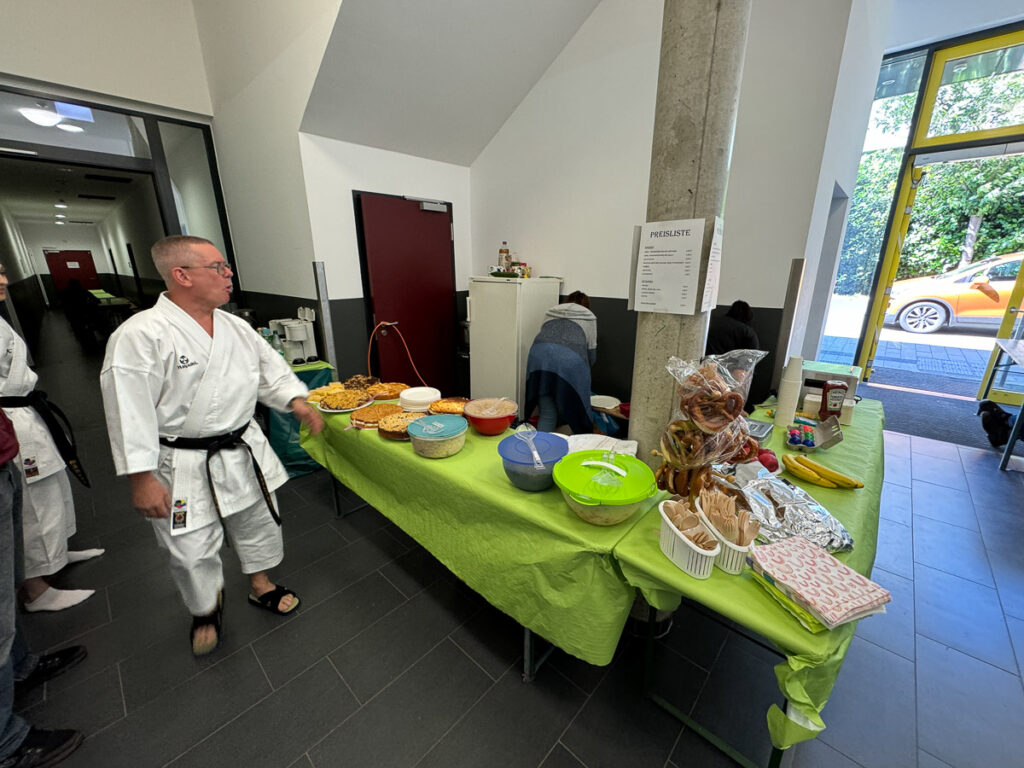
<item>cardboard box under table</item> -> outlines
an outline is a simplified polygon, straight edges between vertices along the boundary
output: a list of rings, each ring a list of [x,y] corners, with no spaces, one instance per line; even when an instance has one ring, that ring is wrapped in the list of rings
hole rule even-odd
[[[815,737],[825,728],[821,716],[855,631],[855,622],[816,635],[808,631],[752,579],[749,568],[739,575],[729,575],[716,568],[708,580],[695,580],[674,565],[659,549],[660,516],[656,507],[649,511],[614,548],[614,555],[627,581],[641,590],[648,602],[658,610],[675,610],[682,597],[702,605],[771,642],[786,658],[775,669],[780,688],[787,701],[787,713],[773,705],[766,716],[776,765],[783,749]],[[864,481],[864,489],[831,489],[803,483],[786,475],[787,479],[801,486],[846,526],[854,540],[854,550],[836,556],[859,573],[870,576],[875,556],[884,465],[882,429],[884,420],[881,403],[865,399],[858,404],[855,424],[844,429],[844,441],[813,456],[816,460]],[[775,430],[767,445],[780,456],[786,451],[784,430]],[[752,418],[767,420],[765,413],[756,411]]]
[[[583,522],[567,507],[557,487],[533,493],[515,488],[505,475],[496,447],[504,436],[484,437],[469,429],[463,450],[453,456],[435,460],[417,456],[410,443],[382,439],[375,430],[348,430],[348,414],[327,414],[325,431],[314,437],[303,428],[302,446],[340,481],[410,535],[471,588],[524,627],[571,654],[597,666],[610,663],[635,597],[635,589],[624,581],[610,555],[614,547],[648,507],[618,525],[602,527]]]

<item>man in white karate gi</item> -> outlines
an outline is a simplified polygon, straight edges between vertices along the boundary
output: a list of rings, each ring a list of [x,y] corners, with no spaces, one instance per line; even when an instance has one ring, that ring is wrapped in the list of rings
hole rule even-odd
[[[100,375],[108,429],[117,475],[129,475],[133,507],[151,521],[161,546],[169,552],[172,576],[193,619],[191,638],[194,655],[210,654],[220,642],[223,572],[219,553],[226,530],[250,581],[249,603],[281,615],[299,606],[296,593],[270,581],[266,572],[283,560],[283,545],[274,491],[286,481],[287,473],[252,417],[257,400],[279,411],[291,410],[314,434],[324,427],[320,414],[305,402],[308,391],[279,354],[242,319],[217,309],[229,300],[232,288],[230,265],[211,242],[197,237],[171,236],[154,245],[151,256],[167,287],[154,307],[130,318],[111,335]]]
[[[71,562],[80,562],[102,554],[104,549],[68,550],[68,540],[77,531],[72,493],[63,458],[47,423],[31,403],[38,377],[28,366],[26,344],[6,321],[0,318],[0,406],[14,425],[20,447],[17,464],[23,489],[22,534],[24,545],[24,580],[21,585],[25,600],[25,611],[59,611],[75,606],[94,594],[93,589],[61,589],[50,586],[45,577],[53,576]],[[4,267],[0,264],[0,301],[6,297],[8,281]]]

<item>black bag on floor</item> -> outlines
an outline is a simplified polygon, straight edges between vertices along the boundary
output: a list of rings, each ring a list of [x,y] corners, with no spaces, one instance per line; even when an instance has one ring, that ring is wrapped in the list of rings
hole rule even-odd
[[[998,404],[988,400],[984,400],[979,403],[977,414],[981,416],[981,424],[987,435],[989,441],[993,447],[999,448],[1005,445],[1009,438],[1011,430],[1011,414],[1001,408]]]

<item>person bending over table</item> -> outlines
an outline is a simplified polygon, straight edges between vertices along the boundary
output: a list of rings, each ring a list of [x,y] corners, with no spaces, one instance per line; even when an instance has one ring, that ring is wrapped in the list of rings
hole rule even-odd
[[[22,528],[24,544],[24,580],[22,584],[25,611],[60,611],[81,603],[95,593],[92,589],[63,590],[50,586],[45,577],[54,575],[71,562],[79,562],[104,554],[103,548],[69,552],[67,542],[76,530],[74,503],[64,461],[45,421],[27,399],[39,377],[27,366],[27,346],[7,322],[0,317],[0,404],[13,424],[21,447],[17,458],[18,478],[23,487]],[[8,281],[4,267],[0,264],[0,302],[6,297]]]
[[[531,347],[528,357],[524,414],[529,416],[536,406],[538,413],[537,430],[552,432],[561,424],[567,424],[575,434],[593,432],[593,416],[590,407],[591,367],[596,359],[596,318],[589,308],[589,297],[581,291],[575,291],[567,297],[567,301],[546,311],[546,320]]]
[[[252,417],[257,401],[282,412],[289,410],[315,434],[323,428],[322,417],[305,402],[308,390],[279,355],[243,319],[217,309],[230,299],[232,269],[211,241],[191,236],[170,236],[153,245],[152,258],[167,287],[153,308],[134,315],[116,330],[109,340],[100,378],[109,436],[117,474],[130,476],[132,506],[151,521],[159,543],[169,552],[171,575],[193,619],[190,637],[194,655],[210,654],[220,642],[224,576],[219,553],[226,531],[250,580],[250,604],[284,616],[300,605],[296,593],[270,581],[267,572],[284,558],[275,490],[287,480],[287,473]]]

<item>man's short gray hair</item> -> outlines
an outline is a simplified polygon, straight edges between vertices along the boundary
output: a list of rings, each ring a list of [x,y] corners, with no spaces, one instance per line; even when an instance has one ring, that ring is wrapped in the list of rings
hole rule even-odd
[[[195,248],[205,245],[214,245],[210,240],[199,237],[184,235],[173,235],[164,238],[154,244],[151,250],[151,254],[155,267],[165,282],[170,286],[171,280],[171,271],[176,267],[190,265]]]

